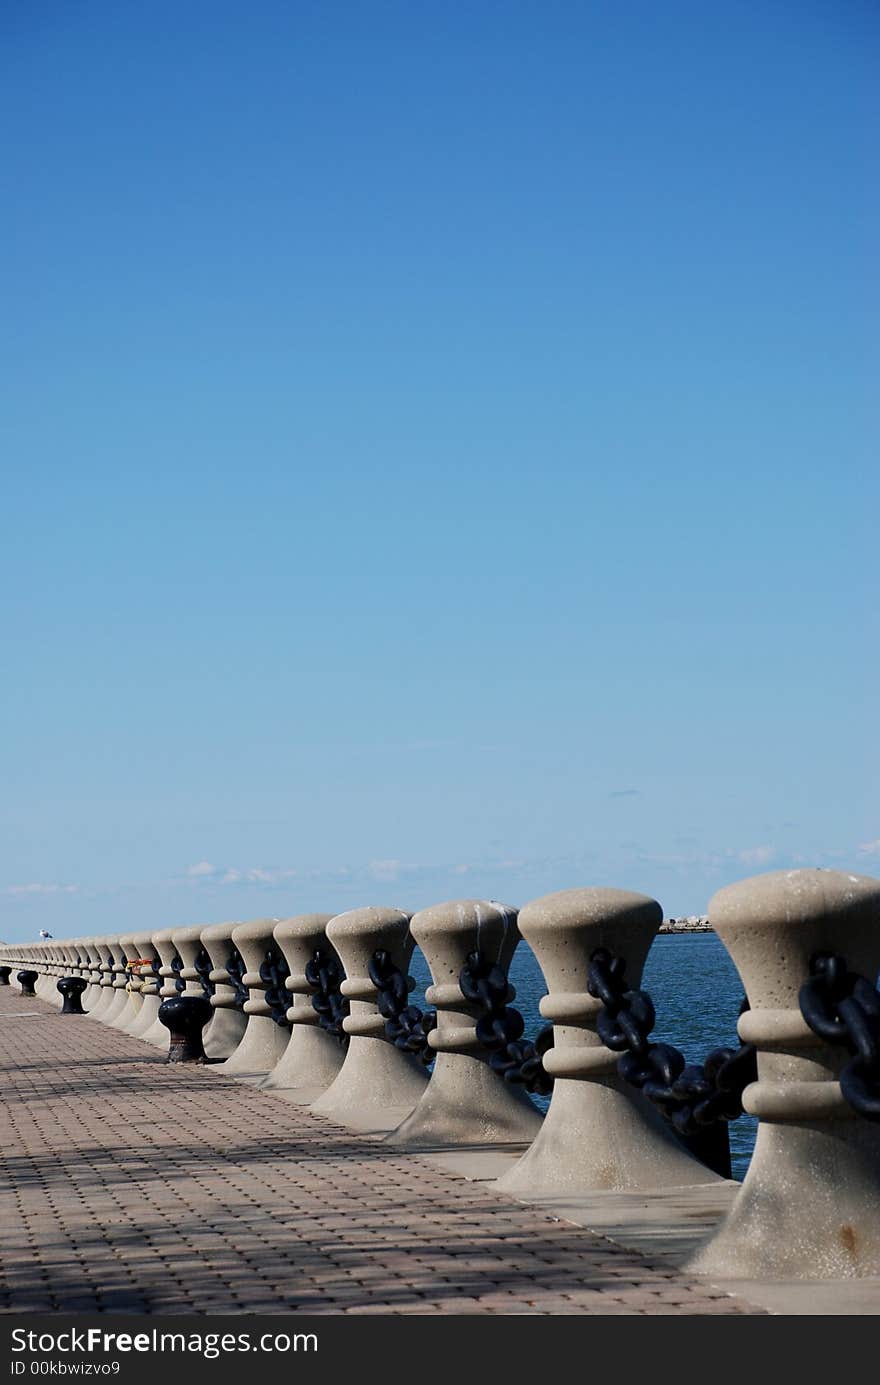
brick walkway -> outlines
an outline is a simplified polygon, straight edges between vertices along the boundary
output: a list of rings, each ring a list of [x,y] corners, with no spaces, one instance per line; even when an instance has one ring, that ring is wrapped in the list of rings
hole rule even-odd
[[[155,1049],[88,1019],[63,1018],[52,1008],[0,987],[0,1095],[3,1099],[0,1211],[0,1311],[27,1313],[52,1311],[169,1313],[250,1312],[356,1313],[723,1314],[760,1311],[656,1262],[617,1248],[611,1242],[382,1146],[377,1137],[359,1136],[208,1068],[169,1067]]]

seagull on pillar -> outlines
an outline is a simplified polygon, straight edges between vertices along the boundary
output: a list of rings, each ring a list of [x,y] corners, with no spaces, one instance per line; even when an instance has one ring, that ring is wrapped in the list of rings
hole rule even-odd
[[[54,936],[51,933],[45,930],[41,929],[39,932],[39,937],[42,939],[50,939]]]

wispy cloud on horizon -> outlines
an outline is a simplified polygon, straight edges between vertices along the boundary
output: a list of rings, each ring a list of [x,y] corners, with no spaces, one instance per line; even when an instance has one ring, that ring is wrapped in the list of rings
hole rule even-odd
[[[641,790],[634,788],[626,788],[612,791],[607,795],[611,799],[616,799],[630,797],[642,797]]]
[[[860,853],[868,855],[880,855],[880,838],[860,844],[858,849]]]
[[[9,896],[26,896],[43,895],[74,894],[78,892],[80,888],[77,884],[69,884],[65,885],[33,882],[28,884],[8,886],[2,890],[2,894]]]

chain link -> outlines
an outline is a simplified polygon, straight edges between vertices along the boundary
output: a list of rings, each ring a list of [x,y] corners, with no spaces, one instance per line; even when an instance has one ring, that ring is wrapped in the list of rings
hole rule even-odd
[[[385,1019],[385,1037],[398,1048],[415,1056],[427,1067],[437,1056],[428,1043],[428,1034],[437,1027],[437,1015],[435,1009],[423,1013],[418,1007],[408,1004],[409,979],[394,965],[388,952],[381,949],[374,952],[368,967],[369,978],[378,991],[377,1004],[380,1015]]]
[[[840,1091],[850,1106],[865,1119],[880,1122],[880,995],[874,985],[864,976],[849,971],[845,958],[833,954],[818,953],[810,961],[810,978],[800,987],[799,1002],[802,1015],[813,1032],[832,1045],[846,1047],[853,1057],[839,1074]]]
[[[350,1014],[350,1001],[341,994],[341,985],[345,973],[336,957],[318,947],[312,958],[305,966],[304,973],[307,981],[312,990],[311,1003],[318,1016],[319,1027],[338,1039],[341,1044],[348,1045],[349,1037],[343,1028],[343,1020]]]
[[[476,1025],[476,1037],[489,1054],[489,1065],[508,1082],[524,1087],[529,1093],[545,1096],[553,1090],[553,1079],[543,1067],[543,1057],[553,1044],[553,1027],[548,1025],[533,1042],[523,1038],[525,1025],[521,1012],[506,1003],[514,994],[503,969],[476,951],[468,954],[459,978],[459,985],[465,1000],[484,1011]]]
[[[629,988],[625,976],[625,960],[600,947],[593,952],[588,971],[588,992],[603,1004],[597,1020],[597,1033],[608,1048],[623,1055],[618,1062],[618,1072],[623,1079],[643,1092],[682,1136],[697,1136],[701,1130],[720,1122],[730,1122],[743,1114],[742,1094],[746,1086],[757,1079],[757,1059],[755,1046],[721,1047],[711,1051],[702,1064],[689,1064],[684,1054],[670,1044],[649,1042],[656,1018],[654,1005],[648,992]],[[748,1006],[744,1000],[740,1013]]]

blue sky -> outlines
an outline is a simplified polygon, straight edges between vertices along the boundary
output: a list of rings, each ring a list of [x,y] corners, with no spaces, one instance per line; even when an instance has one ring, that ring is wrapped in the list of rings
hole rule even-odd
[[[166,3],[20,3],[5,6],[0,106],[8,138],[3,156],[2,708],[0,936],[67,935],[383,903],[409,908],[468,894],[520,904],[551,889],[607,883],[655,894],[670,915],[702,911],[715,888],[744,875],[804,862],[880,874],[877,751],[877,474],[878,10],[870,3],[592,3]]]

